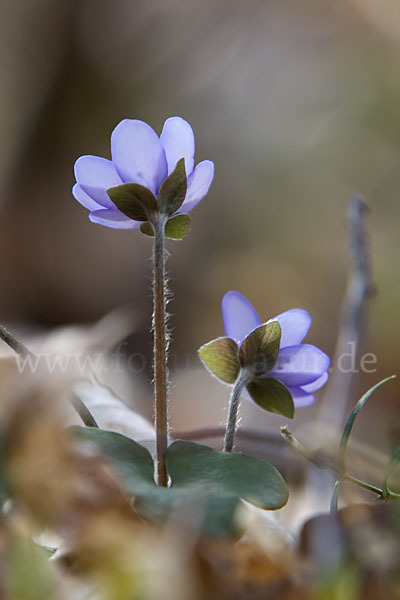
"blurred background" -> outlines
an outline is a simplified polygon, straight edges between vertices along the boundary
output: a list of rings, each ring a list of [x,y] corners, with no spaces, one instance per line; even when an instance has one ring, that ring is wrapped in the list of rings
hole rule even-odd
[[[113,230],[89,223],[86,210],[71,197],[74,160],[84,153],[109,157],[111,131],[122,118],[138,118],[150,123],[159,134],[166,117],[179,114],[190,122],[196,134],[196,160],[213,159],[217,172],[210,193],[193,214],[192,233],[180,243],[169,242],[169,269],[174,298],[170,305],[174,340],[171,350],[173,426],[177,428],[220,424],[229,392],[200,368],[195,349],[223,332],[219,303],[226,290],[237,289],[251,300],[263,320],[292,307],[303,307],[313,314],[313,327],[307,340],[333,355],[347,271],[346,203],[350,194],[362,193],[371,207],[369,222],[375,283],[379,292],[371,302],[369,329],[364,351],[377,355],[377,372],[360,376],[357,394],[398,369],[397,345],[400,341],[400,285],[398,255],[400,204],[400,6],[396,0],[343,0],[333,3],[322,0],[153,0],[2,0],[0,47],[0,271],[1,275],[0,320],[24,336],[62,326],[94,322],[118,306],[132,304],[136,322],[128,351],[146,356],[146,368],[132,375],[142,385],[139,406],[151,416],[151,281],[151,240],[136,233]],[[380,446],[382,435],[389,446],[396,435],[394,415],[398,413],[398,385],[381,390],[361,418],[356,430]],[[254,406],[244,407],[244,423],[262,426],[271,419]],[[306,420],[318,412],[318,405],[298,411],[297,419]],[[276,418],[274,426],[286,421]]]

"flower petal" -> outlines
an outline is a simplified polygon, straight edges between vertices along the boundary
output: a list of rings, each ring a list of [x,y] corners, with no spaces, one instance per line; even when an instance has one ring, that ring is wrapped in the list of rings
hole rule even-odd
[[[301,387],[305,392],[310,393],[318,390],[324,386],[328,380],[329,378],[329,374],[327,370],[321,377],[320,377],[311,383],[310,384],[302,385]]]
[[[94,211],[89,214],[89,219],[94,223],[106,226],[110,228],[121,229],[134,229],[140,227],[140,222],[133,220],[126,216],[117,209],[112,210],[103,209]]]
[[[95,156],[87,155],[81,157],[75,162],[74,169],[76,179],[82,190],[96,202],[102,206],[111,208],[114,206],[106,191],[108,188],[120,185],[122,181],[111,160]]]
[[[189,123],[179,117],[170,117],[165,122],[160,138],[162,144],[164,149],[168,166],[168,174],[173,172],[178,162],[181,158],[185,159],[186,176],[189,176],[193,171],[195,147],[195,143],[193,131]]]
[[[281,349],[276,364],[269,374],[271,377],[275,377],[288,386],[302,386],[313,382],[326,372],[329,367],[330,361],[329,357],[316,346],[305,344],[304,344]]]
[[[290,346],[295,346],[301,343],[307,334],[311,326],[312,320],[311,315],[303,309],[296,308],[287,311],[269,320],[268,322],[277,320],[280,323],[282,331],[281,344],[281,349]]]
[[[76,200],[83,206],[90,211],[95,211],[104,208],[94,200],[87,194],[83,191],[79,184],[75,184],[72,189],[72,193]]]
[[[208,191],[214,176],[214,162],[206,160],[198,164],[192,173],[188,178],[188,184],[186,197],[182,205],[178,211],[188,213],[204,198]]]
[[[118,124],[111,135],[111,147],[113,160],[120,175],[124,182],[140,183],[156,194],[161,183],[167,177],[167,162],[164,150],[159,138],[152,128],[145,121],[125,119]]]
[[[222,314],[226,335],[239,343],[254,329],[259,326],[261,322],[257,313],[251,303],[237,291],[228,291],[222,299]]]
[[[309,406],[314,403],[315,397],[311,394],[307,392],[302,388],[298,387],[292,387],[288,389],[291,393],[296,408],[299,408]]]

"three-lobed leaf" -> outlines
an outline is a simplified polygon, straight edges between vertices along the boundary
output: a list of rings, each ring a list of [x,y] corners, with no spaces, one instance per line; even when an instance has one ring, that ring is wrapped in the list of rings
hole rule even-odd
[[[148,188],[136,183],[126,183],[115,187],[110,188],[106,191],[112,201],[123,214],[136,221],[147,221],[153,212],[157,211],[157,201],[154,195]]]
[[[223,496],[233,495],[246,500],[263,509],[274,510],[280,508],[286,504],[288,497],[288,489],[284,480],[276,468],[264,460],[239,453],[224,452],[193,442],[179,440],[172,443],[168,448],[167,465],[174,487],[183,487],[191,483],[202,489],[208,489],[214,493]]]
[[[238,346],[233,339],[226,337],[222,337],[211,341],[201,347],[198,351],[199,356],[206,368],[223,381],[230,384],[234,384],[238,377],[240,370],[240,365],[238,357]]]
[[[152,459],[147,450],[129,438],[118,433],[78,426],[70,429],[75,437],[95,443],[119,476],[126,493],[134,499],[134,504],[139,513],[148,519],[155,520],[167,517],[172,510],[175,516],[179,514],[184,518],[195,519],[206,533],[219,536],[232,536],[238,533],[235,514],[242,498],[251,502],[260,508],[273,510],[281,507],[287,502],[288,490],[285,482],[276,468],[263,460],[241,454],[221,452],[196,443],[184,441],[175,441],[169,446],[167,454],[167,466],[172,483],[170,488],[161,488],[154,483],[154,467]]]

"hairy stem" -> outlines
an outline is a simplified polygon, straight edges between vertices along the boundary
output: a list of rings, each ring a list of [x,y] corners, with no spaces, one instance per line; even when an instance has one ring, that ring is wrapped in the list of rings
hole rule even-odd
[[[224,452],[231,452],[233,448],[236,429],[241,392],[249,380],[249,376],[247,372],[242,370],[233,388],[230,400],[228,418],[226,427],[226,431],[224,443]]]
[[[166,465],[166,457],[168,438],[168,418],[167,414],[168,406],[168,377],[167,354],[168,346],[166,324],[166,297],[165,264],[164,233],[165,224],[163,220],[154,222],[153,269],[153,319],[154,341],[154,382],[155,406],[156,452],[156,480],[159,486],[168,487],[168,475]]]

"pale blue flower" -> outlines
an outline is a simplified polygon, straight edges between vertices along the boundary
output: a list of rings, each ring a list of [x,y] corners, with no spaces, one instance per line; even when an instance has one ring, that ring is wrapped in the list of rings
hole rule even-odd
[[[112,160],[96,156],[86,155],[81,157],[76,161],[74,170],[77,183],[73,186],[73,194],[76,200],[90,211],[89,216],[91,221],[108,227],[120,229],[137,229],[142,223],[130,219],[118,209],[107,194],[108,189],[126,183],[138,183],[149,189],[156,197],[162,183],[174,170],[179,160],[184,157],[187,180],[187,191],[185,199],[177,212],[188,213],[206,196],[214,175],[214,164],[208,160],[202,161],[194,168],[195,141],[191,126],[181,117],[172,117],[166,120],[160,138],[148,124],[139,120],[125,119],[118,124],[111,135],[111,150]]]
[[[329,373],[330,359],[324,352],[315,346],[302,343],[311,326],[312,319],[310,314],[302,309],[296,308],[287,311],[265,322],[278,321],[282,330],[278,360],[269,372],[268,376],[276,379],[288,388],[292,396],[296,407],[307,406],[314,402],[313,392],[321,388],[328,381]],[[251,303],[237,291],[229,291],[222,299],[222,313],[226,336],[234,340],[239,346],[247,335],[262,324],[261,320]]]

